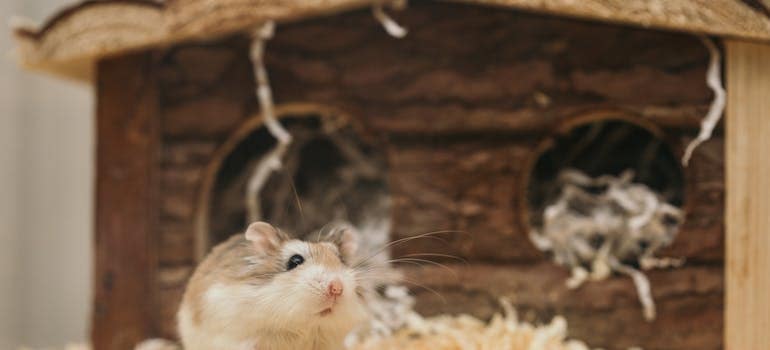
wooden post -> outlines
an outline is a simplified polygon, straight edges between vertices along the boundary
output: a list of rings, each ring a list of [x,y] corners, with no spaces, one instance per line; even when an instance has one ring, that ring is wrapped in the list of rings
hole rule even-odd
[[[728,100],[726,123],[726,276],[725,345],[728,350],[770,349],[770,44],[727,41],[726,68]]]
[[[131,350],[137,342],[155,334],[153,321],[156,308],[153,287],[157,262],[156,242],[153,231],[157,226],[157,211],[158,183],[157,176],[159,140],[157,89],[152,71],[152,57],[148,52],[104,60],[98,64],[97,145],[97,164],[94,311],[91,324],[93,348],[100,350]]]

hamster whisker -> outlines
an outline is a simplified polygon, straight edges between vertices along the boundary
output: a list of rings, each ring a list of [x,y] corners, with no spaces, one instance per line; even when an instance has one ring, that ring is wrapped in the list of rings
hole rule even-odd
[[[424,289],[434,294],[439,297],[442,301],[443,305],[448,303],[446,298],[440,293],[434,289],[408,279],[404,278],[401,279],[404,283],[408,283],[420,288]]]
[[[423,265],[416,261],[406,260],[402,260],[398,262],[401,263],[408,264],[420,267],[423,266]],[[388,261],[389,263],[394,262],[394,260],[390,260],[392,261]]]
[[[298,194],[298,192],[296,188],[294,179],[291,179],[291,181],[289,181],[294,197],[296,201],[297,206],[300,216],[300,220],[305,223],[305,218],[300,198]]]
[[[446,265],[433,261],[424,259],[412,258],[400,258],[386,261],[389,263],[412,263],[418,266],[424,266],[421,264],[428,264],[439,267],[444,269],[453,275],[455,279],[459,278],[458,274],[453,269]]]
[[[353,276],[354,280],[359,284],[370,284],[379,285],[388,284],[399,283],[401,277],[394,273],[393,269],[376,269],[372,268],[367,270],[357,271]]]
[[[425,238],[428,239],[435,239],[445,244],[449,243],[445,240],[434,236],[438,234],[451,233],[463,233],[463,231],[447,230],[442,230],[438,231],[429,232],[413,236],[402,238],[391,242],[379,248],[372,254],[362,260],[355,265],[354,268],[367,262],[383,252],[387,249],[413,240]]]
[[[463,263],[467,265],[468,261],[464,258],[457,256],[447,254],[431,253],[415,253],[411,254],[403,255],[402,257],[408,258],[415,257],[441,257],[450,259],[458,261]]]
[[[371,266],[359,267],[354,270],[354,273],[359,274],[357,275],[379,271],[383,272],[387,272],[388,271],[388,267],[384,266],[377,266],[369,265]]]
[[[368,274],[372,272],[385,272],[383,273],[393,272],[393,268],[386,264],[379,264],[377,265],[368,265],[356,267],[353,271],[356,274],[364,274],[364,273]]]
[[[327,228],[331,223],[326,223],[317,231],[316,240],[314,241],[319,242],[320,242],[322,238],[323,234]]]

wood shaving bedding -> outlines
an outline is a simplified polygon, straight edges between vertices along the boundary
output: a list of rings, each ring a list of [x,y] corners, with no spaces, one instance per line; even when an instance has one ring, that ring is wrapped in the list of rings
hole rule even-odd
[[[562,316],[556,316],[549,324],[537,326],[519,321],[516,313],[508,301],[502,300],[504,313],[495,315],[489,323],[468,315],[451,316],[447,315],[425,318],[414,313],[410,315],[407,326],[389,336],[381,337],[373,336],[354,344],[349,344],[348,348],[354,350],[498,350],[588,350],[589,348],[581,341],[567,339],[567,322]]]
[[[580,341],[567,339],[567,321],[561,316],[556,316],[549,324],[535,325],[519,321],[517,314],[508,301],[502,299],[504,313],[495,315],[488,323],[469,315],[441,315],[425,319],[412,311],[407,317],[407,326],[389,335],[372,335],[359,339],[352,339],[347,345],[348,350],[589,350],[588,346]],[[179,345],[169,341],[156,339],[144,342],[137,350],[180,350]],[[70,345],[63,350],[90,350],[87,345]],[[19,350],[31,350],[26,347]]]

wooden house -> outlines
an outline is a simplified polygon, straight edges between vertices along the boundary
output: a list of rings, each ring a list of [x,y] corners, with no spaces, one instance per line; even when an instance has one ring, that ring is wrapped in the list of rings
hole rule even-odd
[[[244,226],[244,205],[231,194],[243,191],[245,173],[274,143],[263,126],[252,67],[249,32],[266,21],[276,21],[277,30],[264,55],[279,118],[291,131],[308,136],[288,176],[296,185],[297,196],[323,214],[332,211],[323,203],[339,169],[362,157],[375,171],[342,193],[358,195],[353,206],[373,206],[387,224],[388,241],[437,230],[457,231],[443,236],[445,243],[419,239],[393,249],[396,257],[425,251],[462,257],[467,263],[450,264],[457,277],[436,266],[404,267],[405,275],[439,292],[445,300],[415,287],[418,311],[428,314],[464,312],[487,318],[496,310],[498,297],[509,297],[527,319],[541,321],[561,313],[571,322],[570,334],[592,346],[614,349],[640,346],[646,349],[770,349],[770,156],[770,3],[764,0],[493,0],[415,1],[392,15],[410,31],[404,39],[391,38],[369,12],[374,0],[88,0],[60,11],[40,27],[15,29],[19,58],[26,67],[93,85],[96,96],[97,153],[94,300],[91,324],[94,349],[128,349],[140,340],[156,336],[175,337],[174,315],[190,271],[210,247]],[[649,273],[659,316],[650,323],[642,318],[632,282],[618,277],[570,291],[563,285],[568,274],[534,247],[527,235],[535,202],[529,190],[542,177],[535,164],[546,155],[577,147],[564,137],[589,124],[620,123],[630,130],[614,135],[631,146],[595,153],[601,168],[605,159],[638,159],[638,140],[661,140],[649,178],[674,194],[687,216],[676,240],[663,254],[688,259],[682,268]],[[696,35],[714,36],[720,44],[727,95],[726,125],[695,151],[688,167],[677,166],[687,144],[696,136],[714,95],[705,80],[711,56]],[[263,201],[273,220],[291,225],[293,218],[280,176]]]

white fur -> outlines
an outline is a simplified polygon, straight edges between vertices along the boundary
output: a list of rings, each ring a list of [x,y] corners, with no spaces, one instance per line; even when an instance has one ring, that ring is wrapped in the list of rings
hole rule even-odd
[[[196,324],[187,305],[183,305],[178,316],[180,334],[185,350],[287,350],[291,349],[334,350],[342,349],[342,340],[354,327],[365,319],[366,312],[355,292],[355,279],[347,267],[333,270],[307,262],[293,270],[278,274],[268,282],[256,285],[244,284],[232,285],[218,284],[210,287],[203,296],[201,322]],[[321,316],[320,312],[331,305],[325,294],[328,283],[335,278],[342,280],[344,292],[329,315]],[[284,247],[285,254],[307,253],[308,249],[304,242],[291,242]]]
[[[297,240],[293,240],[288,242],[283,246],[282,253],[284,260],[286,260],[290,257],[295,254],[299,254],[305,257],[308,257],[310,249],[307,243],[302,241]]]

